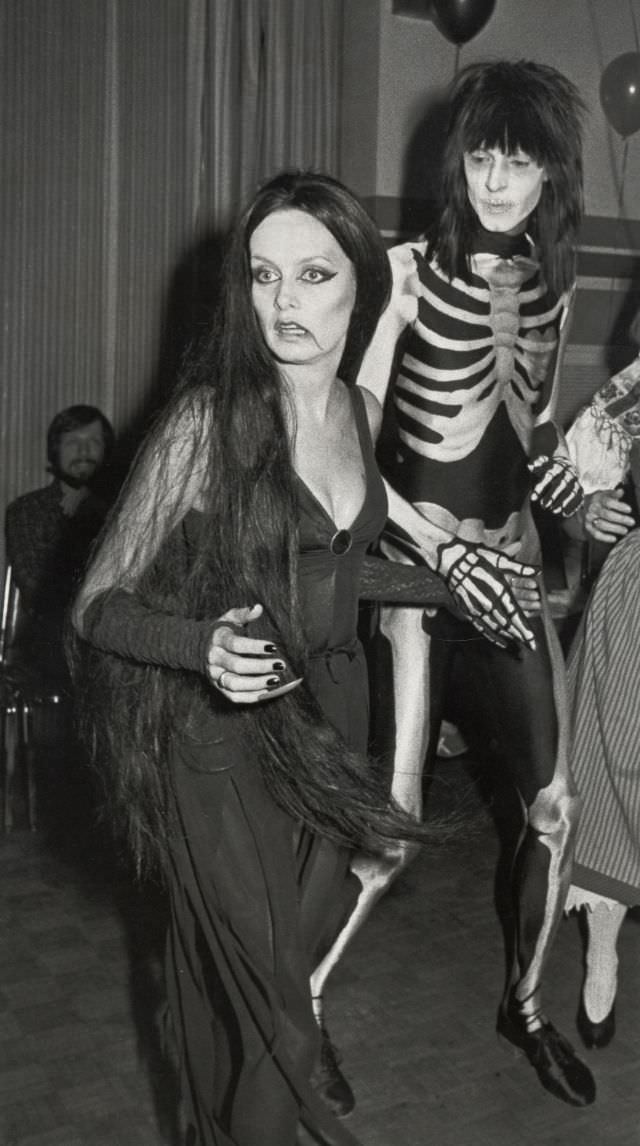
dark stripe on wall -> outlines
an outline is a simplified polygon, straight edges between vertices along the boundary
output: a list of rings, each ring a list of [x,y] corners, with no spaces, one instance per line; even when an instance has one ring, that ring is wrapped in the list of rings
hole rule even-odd
[[[587,216],[583,222],[579,238],[578,265],[579,286],[569,340],[570,345],[617,348],[619,352],[609,356],[617,369],[637,354],[636,342],[629,332],[634,320],[640,313],[640,220],[629,220],[600,216]],[[389,244],[417,236],[434,218],[434,202],[379,196],[363,198],[364,205],[375,220]]]
[[[602,278],[621,278],[640,281],[640,249],[635,250],[616,251],[612,249],[605,251],[586,250],[582,247],[578,248],[578,275]]]
[[[634,284],[630,282],[628,290],[615,290],[608,279],[603,279],[602,288],[589,288],[579,284],[570,335],[570,343],[576,344],[600,346],[628,341],[630,329],[637,315],[640,315],[640,281]]]
[[[579,274],[608,277],[640,277],[640,220],[630,220],[601,216],[587,216],[583,221],[579,238]],[[435,217],[435,203],[431,200],[404,199],[386,196],[363,197],[363,203],[385,236],[401,240],[419,235]]]

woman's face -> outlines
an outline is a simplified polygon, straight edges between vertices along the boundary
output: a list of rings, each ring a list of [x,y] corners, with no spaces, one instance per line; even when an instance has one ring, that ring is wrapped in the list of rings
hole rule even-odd
[[[483,227],[491,231],[512,234],[521,233],[526,227],[528,218],[537,205],[547,176],[544,168],[524,152],[518,149],[512,154],[506,154],[498,148],[481,148],[464,154],[464,168],[469,200]]]
[[[273,213],[261,222],[250,238],[250,253],[253,304],[265,339],[275,358],[283,364],[311,364],[327,358],[335,359],[336,370],[341,357],[356,297],[356,281],[353,265],[329,230],[311,215],[298,209],[284,209]]]

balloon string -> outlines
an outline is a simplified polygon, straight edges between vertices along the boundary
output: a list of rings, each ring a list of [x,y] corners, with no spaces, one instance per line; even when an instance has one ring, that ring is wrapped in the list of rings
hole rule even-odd
[[[457,75],[459,70],[460,56],[460,51],[461,49],[460,44],[456,44],[455,54],[454,71],[454,79]]]
[[[640,38],[639,36],[635,13],[631,0],[629,0],[629,5],[631,17],[633,25],[637,51],[640,53]]]
[[[624,200],[626,174],[629,145],[629,141],[627,137],[624,142],[622,161],[618,207],[622,211]]]

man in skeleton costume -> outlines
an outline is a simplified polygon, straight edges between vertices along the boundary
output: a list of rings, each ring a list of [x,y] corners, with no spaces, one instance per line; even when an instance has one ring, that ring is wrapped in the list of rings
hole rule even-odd
[[[564,664],[539,576],[540,548],[530,502],[564,518],[580,508],[582,492],[554,417],[558,371],[574,289],[575,240],[582,210],[581,101],[573,85],[552,68],[521,60],[471,66],[454,81],[443,168],[442,205],[438,222],[427,240],[393,248],[394,295],[366,357],[358,380],[383,401],[394,359],[397,365],[391,393],[397,427],[396,455],[388,478],[419,513],[419,523],[393,532],[386,543],[388,556],[409,561],[418,553],[443,576],[461,614],[390,605],[382,610],[381,629],[392,646],[396,737],[392,794],[418,817],[422,815],[422,766],[436,746],[446,684],[455,652],[463,648],[466,663],[477,677],[523,809],[524,823],[513,871],[515,913],[514,962],[496,1025],[500,1034],[529,1059],[543,1086],[557,1097],[580,1107],[595,1100],[595,1085],[590,1072],[541,1010],[541,979],[568,889],[578,801],[567,767],[567,715]],[[364,886],[355,914],[311,983],[315,992],[371,906],[408,857],[383,874],[357,869]],[[516,559],[525,569],[513,573]]]

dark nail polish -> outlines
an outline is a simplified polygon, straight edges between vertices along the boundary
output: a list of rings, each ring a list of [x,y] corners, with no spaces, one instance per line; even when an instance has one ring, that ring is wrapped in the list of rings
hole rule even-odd
[[[271,677],[267,679],[266,686],[267,689],[273,689],[277,688],[280,684],[280,680],[277,676],[275,677]]]
[[[264,652],[268,654],[274,654],[278,652],[277,647],[273,644],[264,644]]]
[[[285,667],[284,662],[278,660],[273,662],[272,667],[273,671],[276,672],[283,671]]]

